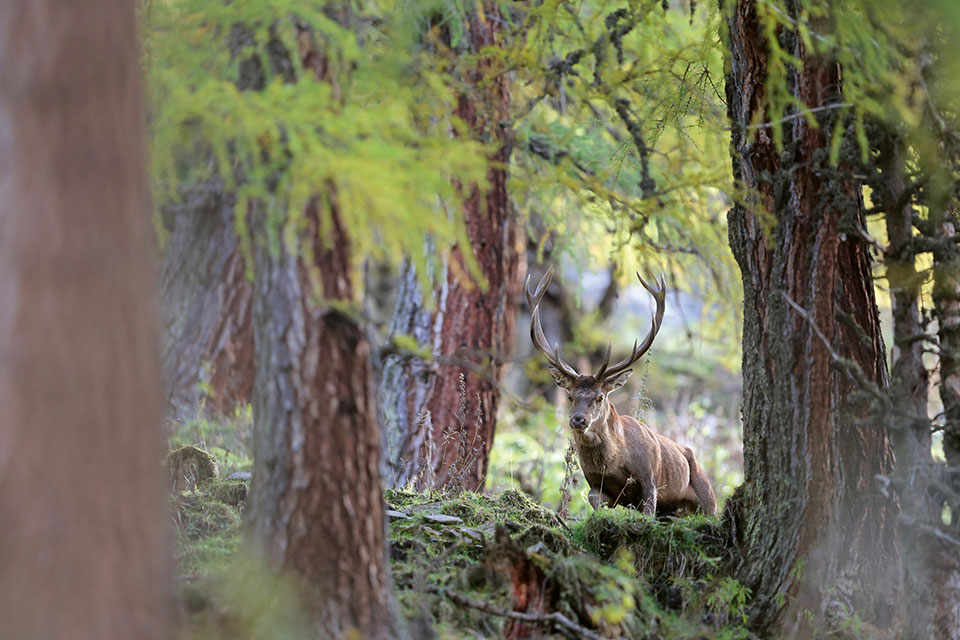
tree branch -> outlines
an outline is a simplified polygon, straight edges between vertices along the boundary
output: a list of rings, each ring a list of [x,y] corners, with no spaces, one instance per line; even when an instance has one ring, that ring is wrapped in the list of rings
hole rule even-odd
[[[548,614],[528,613],[504,610],[484,601],[472,599],[459,593],[441,587],[429,586],[428,591],[441,595],[458,604],[500,617],[505,617],[533,623],[546,623],[552,625],[573,638],[587,638],[591,640],[605,640],[605,638],[587,628],[573,622],[559,612],[553,612]]]

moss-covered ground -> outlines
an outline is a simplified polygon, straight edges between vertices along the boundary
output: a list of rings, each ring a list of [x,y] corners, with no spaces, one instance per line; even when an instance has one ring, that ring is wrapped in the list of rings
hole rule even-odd
[[[545,637],[552,638],[584,637],[586,631],[602,638],[750,638],[743,624],[748,592],[732,579],[722,577],[726,546],[716,522],[707,518],[655,519],[627,509],[604,509],[580,520],[564,520],[515,489],[495,495],[426,493],[388,490],[390,560],[399,604],[414,637],[461,638]],[[240,551],[240,525],[245,494],[244,481],[217,478],[171,497],[172,516],[177,528],[179,571],[185,637],[277,638],[299,637],[290,621],[296,615],[275,596],[283,589],[249,590],[240,575],[251,575]],[[502,614],[520,610],[534,617],[533,621],[512,620]],[[548,616],[559,612],[573,626],[565,627]],[[272,607],[261,603],[269,590]]]

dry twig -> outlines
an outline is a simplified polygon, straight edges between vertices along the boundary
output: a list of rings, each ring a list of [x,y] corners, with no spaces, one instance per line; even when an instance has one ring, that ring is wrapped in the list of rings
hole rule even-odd
[[[500,617],[505,617],[533,623],[547,623],[552,625],[573,638],[587,638],[591,640],[608,640],[591,630],[575,623],[559,612],[553,612],[548,614],[528,613],[504,610],[484,601],[472,599],[462,594],[441,587],[431,586],[429,591],[443,596],[458,604]],[[621,637],[614,640],[623,640]]]

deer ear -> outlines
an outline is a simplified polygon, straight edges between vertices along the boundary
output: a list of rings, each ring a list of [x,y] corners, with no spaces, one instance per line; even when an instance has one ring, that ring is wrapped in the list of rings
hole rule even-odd
[[[560,387],[564,389],[569,389],[572,381],[571,378],[552,365],[548,365],[548,367],[555,383]]]
[[[633,373],[633,369],[628,369],[616,377],[613,381],[605,383],[605,387],[608,393],[617,390],[623,386]]]

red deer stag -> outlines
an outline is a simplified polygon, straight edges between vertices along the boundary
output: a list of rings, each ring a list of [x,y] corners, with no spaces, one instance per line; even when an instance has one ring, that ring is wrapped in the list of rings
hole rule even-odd
[[[552,278],[552,265],[531,294],[528,276],[524,288],[531,313],[531,338],[534,346],[548,358],[550,371],[557,385],[566,390],[570,403],[570,423],[583,472],[590,487],[589,500],[595,509],[602,505],[641,508],[645,513],[661,515],[698,510],[710,516],[716,515],[716,499],[708,478],[689,447],[684,447],[652,430],[646,425],[629,416],[620,416],[609,400],[609,395],[624,385],[631,374],[633,366],[650,348],[662,322],[665,306],[665,283],[661,277],[654,289],[637,273],[640,282],[657,301],[650,332],[638,347],[637,341],[630,356],[609,367],[610,345],[596,375],[581,375],[560,357],[559,344],[550,349],[541,326],[539,304]]]

